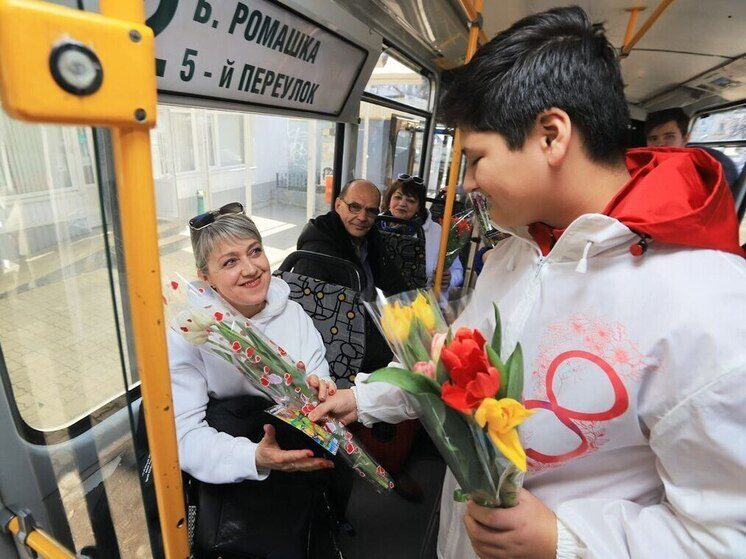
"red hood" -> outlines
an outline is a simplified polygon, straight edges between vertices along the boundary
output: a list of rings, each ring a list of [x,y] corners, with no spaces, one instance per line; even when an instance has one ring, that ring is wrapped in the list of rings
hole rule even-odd
[[[626,162],[631,178],[609,203],[603,213],[620,221],[632,230],[649,236],[655,241],[685,246],[720,250],[744,256],[738,242],[739,232],[734,200],[724,177],[722,165],[703,150],[692,148],[639,148],[626,151]]]
[[[735,210],[735,203],[719,162],[702,150],[694,148],[637,148],[626,151],[626,162],[631,178],[608,204],[602,213],[618,220],[635,232],[649,237],[654,241],[692,247],[721,250],[744,256],[744,252],[739,245],[739,226]],[[531,224],[529,230],[546,255],[553,239],[558,239],[564,230],[555,230],[542,223]]]

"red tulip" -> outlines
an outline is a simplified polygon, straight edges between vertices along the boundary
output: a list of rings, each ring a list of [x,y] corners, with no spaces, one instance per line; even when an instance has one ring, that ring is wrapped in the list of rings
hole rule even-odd
[[[483,399],[494,397],[500,386],[500,375],[498,370],[490,365],[484,349],[486,341],[479,331],[462,328],[457,331],[453,341],[444,348],[441,353],[441,359],[450,377],[450,381],[445,382],[442,387],[442,399],[448,405],[463,412],[468,413],[479,407]]]

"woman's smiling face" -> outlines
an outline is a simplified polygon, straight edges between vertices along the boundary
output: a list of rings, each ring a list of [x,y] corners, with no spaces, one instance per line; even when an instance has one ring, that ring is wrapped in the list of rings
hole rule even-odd
[[[256,238],[241,238],[219,241],[210,254],[207,261],[207,273],[201,274],[203,279],[212,285],[218,292],[225,299],[246,317],[251,317],[260,311],[264,306],[271,279],[271,272],[269,262],[261,244]]]
[[[416,215],[419,210],[419,202],[417,198],[413,196],[405,194],[401,188],[392,195],[390,200],[389,209],[393,216],[402,219],[410,220]]]

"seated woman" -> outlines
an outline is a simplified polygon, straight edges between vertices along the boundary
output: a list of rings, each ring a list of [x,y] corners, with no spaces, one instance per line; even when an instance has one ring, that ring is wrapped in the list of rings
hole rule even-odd
[[[386,191],[383,198],[381,207],[384,214],[407,220],[418,219],[422,225],[425,235],[426,268],[429,284],[432,285],[440,247],[441,226],[433,221],[425,206],[426,198],[426,187],[421,177],[400,174]],[[460,261],[457,257],[450,268],[444,272],[441,289],[445,290],[462,285],[464,276],[463,267]]]
[[[239,549],[220,549],[221,552],[263,552],[266,545],[285,549],[278,557],[301,557],[307,537],[303,515],[297,512],[305,506],[294,501],[305,497],[298,484],[314,484],[314,478],[306,473],[307,481],[298,473],[333,468],[332,461],[314,455],[311,441],[277,420],[277,429],[270,424],[274,418],[262,411],[272,405],[233,365],[198,346],[191,345],[175,332],[168,332],[169,357],[180,465],[183,470],[198,480],[210,484],[231,484],[216,506],[226,513],[223,497],[233,499],[231,514],[251,510],[253,516],[263,509],[272,510],[274,518],[296,519],[300,525],[294,528],[283,524],[284,542],[233,542]],[[198,275],[269,338],[282,345],[293,359],[306,363],[309,386],[317,390],[320,402],[337,390],[330,378],[323,340],[300,305],[289,300],[289,287],[283,280],[273,277],[256,225],[244,213],[240,203],[233,203],[190,220],[192,242]],[[258,526],[262,517],[238,520],[241,526]],[[296,449],[284,450],[280,445],[286,442]],[[289,475],[270,475],[272,472],[297,472]],[[220,546],[220,541],[206,543],[210,547]],[[200,495],[200,516],[205,513]]]

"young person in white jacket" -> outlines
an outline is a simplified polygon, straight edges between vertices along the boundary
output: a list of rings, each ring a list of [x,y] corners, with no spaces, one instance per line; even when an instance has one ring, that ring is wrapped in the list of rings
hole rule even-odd
[[[522,425],[521,436],[530,464],[517,507],[493,510],[452,501],[456,482],[449,472],[443,487],[438,556],[447,559],[490,558],[746,558],[746,263],[740,246],[733,200],[717,162],[700,149],[634,149],[625,154],[622,148],[628,116],[615,49],[580,8],[559,8],[524,18],[480,49],[470,63],[458,71],[442,103],[445,121],[460,128],[468,165],[464,185],[468,191],[479,190],[490,199],[492,219],[513,236],[493,249],[478,280],[474,300],[457,322],[490,335],[494,328],[492,303],[498,303],[503,322],[502,353],[509,354],[519,340],[525,354],[524,402],[536,412]],[[313,412],[312,419],[331,412],[345,421],[397,420],[415,415],[403,393],[384,384],[365,384],[361,374],[353,391],[341,391]]]
[[[268,260],[261,243],[261,237],[254,223],[244,214],[241,204],[233,203],[190,220],[192,240],[198,274],[224,298],[273,341],[282,345],[293,359],[305,363],[310,385],[318,390],[320,401],[336,389],[330,377],[322,338],[300,305],[289,299],[289,287],[285,282],[272,276]],[[311,450],[282,450],[275,439],[275,429],[270,425],[264,425],[265,434],[261,441],[253,442],[245,437],[235,437],[210,427],[205,420],[207,406],[211,398],[219,400],[248,395],[263,396],[234,366],[200,347],[192,345],[173,332],[168,333],[169,359],[180,465],[184,471],[201,481],[213,484],[237,483],[246,480],[264,480],[272,470],[290,471],[308,471],[333,467],[331,461],[314,457]],[[266,408],[272,404],[266,400]]]
[[[429,211],[425,208],[426,200],[426,188],[423,180],[419,177],[402,174],[390,185],[384,194],[381,209],[397,218],[407,220],[419,219],[425,235],[426,272],[429,284],[432,284],[439,252],[441,236],[441,226],[433,221]],[[444,275],[441,289],[445,291],[462,285],[464,277],[463,266],[457,257]]]

